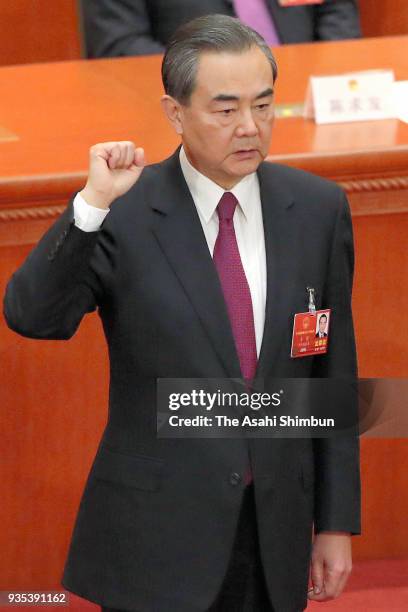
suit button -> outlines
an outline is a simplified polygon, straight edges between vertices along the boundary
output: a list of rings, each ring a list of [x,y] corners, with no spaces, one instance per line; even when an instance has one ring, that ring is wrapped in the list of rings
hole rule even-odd
[[[240,474],[236,472],[232,472],[230,475],[229,481],[231,485],[235,486],[237,485],[241,482],[242,478]]]

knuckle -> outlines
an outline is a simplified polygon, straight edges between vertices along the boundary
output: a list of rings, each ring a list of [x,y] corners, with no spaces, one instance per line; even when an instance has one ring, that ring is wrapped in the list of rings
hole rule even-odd
[[[338,564],[340,565],[335,565],[331,570],[333,574],[338,575],[344,574],[346,570],[346,566],[342,564]]]

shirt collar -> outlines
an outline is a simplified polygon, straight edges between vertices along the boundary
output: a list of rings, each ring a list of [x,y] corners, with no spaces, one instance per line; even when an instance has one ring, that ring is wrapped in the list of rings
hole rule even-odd
[[[187,158],[183,145],[179,154],[180,163],[183,174],[195,203],[206,223],[211,219],[225,190],[207,177],[194,168]],[[249,219],[252,209],[250,199],[253,193],[254,187],[258,187],[258,178],[256,172],[254,172],[240,180],[233,188],[229,190],[237,199],[240,207],[243,212],[246,219]]]

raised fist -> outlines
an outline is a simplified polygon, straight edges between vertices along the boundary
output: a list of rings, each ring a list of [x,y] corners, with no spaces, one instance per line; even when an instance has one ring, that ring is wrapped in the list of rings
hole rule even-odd
[[[96,144],[90,148],[89,157],[89,172],[86,187],[81,191],[81,195],[88,204],[98,208],[107,209],[115,199],[124,194],[136,183],[142,172],[145,164],[143,148],[136,148],[134,143],[129,141],[109,142]]]

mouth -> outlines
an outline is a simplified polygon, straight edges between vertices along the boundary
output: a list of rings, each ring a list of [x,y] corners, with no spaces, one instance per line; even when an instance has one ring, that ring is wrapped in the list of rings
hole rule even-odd
[[[238,159],[249,159],[257,155],[257,150],[253,148],[249,149],[242,149],[235,152],[234,151],[234,156],[238,157]]]

